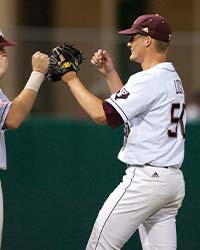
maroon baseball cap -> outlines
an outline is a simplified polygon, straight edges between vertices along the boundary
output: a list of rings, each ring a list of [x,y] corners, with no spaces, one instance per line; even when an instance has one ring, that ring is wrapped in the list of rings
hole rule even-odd
[[[140,34],[142,35],[149,36],[157,40],[166,41],[164,42],[169,42],[171,38],[172,32],[170,27],[165,18],[161,16],[158,14],[148,14],[140,16],[134,21],[134,22],[130,28],[118,32],[119,34],[130,35]]]
[[[9,41],[5,39],[3,34],[1,30],[0,33],[0,47],[11,46],[17,45],[15,44],[17,43],[13,41]]]

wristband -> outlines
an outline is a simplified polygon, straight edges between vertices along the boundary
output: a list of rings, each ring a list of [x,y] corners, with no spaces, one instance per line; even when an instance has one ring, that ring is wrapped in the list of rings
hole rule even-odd
[[[32,71],[31,75],[30,75],[29,79],[26,84],[24,88],[26,88],[34,90],[35,92],[39,92],[38,91],[41,85],[44,80],[45,77],[44,74],[38,71]]]

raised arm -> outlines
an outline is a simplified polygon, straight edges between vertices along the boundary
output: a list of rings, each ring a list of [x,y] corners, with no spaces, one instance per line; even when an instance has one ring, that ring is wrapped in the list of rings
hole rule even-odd
[[[62,79],[64,82],[70,89],[76,99],[81,106],[90,117],[98,124],[106,124],[106,117],[103,108],[102,104],[102,100],[97,97],[90,92],[88,90],[82,83],[78,77],[77,77],[75,72],[72,71],[64,75],[63,75]]]
[[[95,51],[93,58],[92,56],[91,62],[93,65],[97,67],[97,68],[102,74],[105,78],[106,80],[111,93],[112,94],[118,91],[122,88],[123,84],[118,74],[113,65],[112,59],[109,53],[105,50],[99,49],[96,53]]]
[[[48,69],[49,61],[49,57],[45,54],[42,53],[38,51],[32,57],[32,70],[33,70],[28,81],[25,86],[25,87],[21,92],[13,101],[10,108],[6,118],[4,126],[5,128],[14,129],[19,127],[30,111],[35,101],[37,94],[38,91],[44,79],[44,76]]]
[[[64,44],[53,49],[52,54],[50,57],[50,62],[48,74],[50,79],[53,81],[63,80],[65,84],[69,87],[72,93],[80,105],[89,116],[98,124],[108,124],[111,128],[115,128],[119,126],[123,123],[123,120],[116,110],[110,104],[105,101],[104,102],[100,99],[94,95],[88,90],[77,76],[77,72],[80,70],[79,66],[82,62],[82,52],[74,47],[70,45]]]

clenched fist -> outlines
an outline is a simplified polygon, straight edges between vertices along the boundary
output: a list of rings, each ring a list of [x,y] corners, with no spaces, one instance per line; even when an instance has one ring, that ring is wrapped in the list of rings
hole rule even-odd
[[[44,74],[46,74],[48,70],[49,62],[49,56],[45,54],[40,52],[41,51],[37,51],[37,52],[33,54],[32,59],[32,67],[33,71],[38,71]]]

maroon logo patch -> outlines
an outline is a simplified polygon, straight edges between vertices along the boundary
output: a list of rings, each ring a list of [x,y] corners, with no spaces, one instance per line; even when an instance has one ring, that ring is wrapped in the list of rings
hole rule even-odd
[[[1,99],[0,100],[0,107],[1,107],[8,103],[9,102],[6,102]]]
[[[123,88],[117,92],[115,96],[115,100],[120,99],[127,99],[130,93],[124,88]]]

